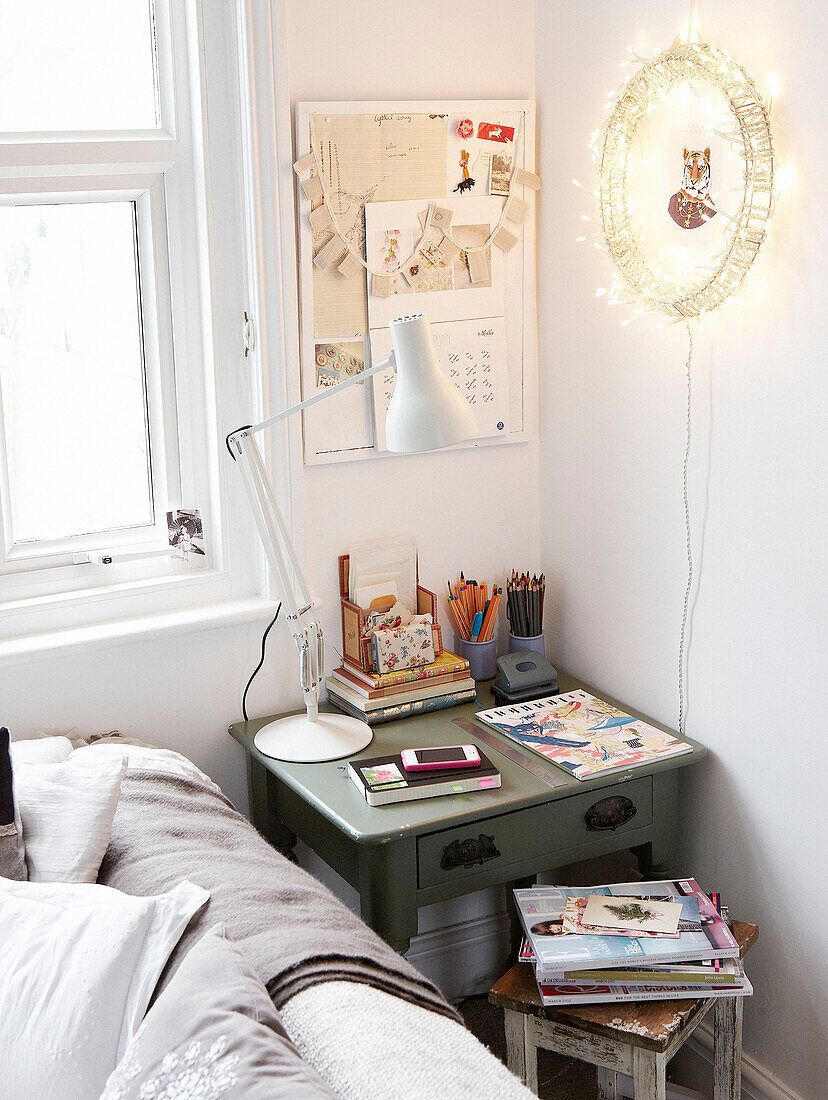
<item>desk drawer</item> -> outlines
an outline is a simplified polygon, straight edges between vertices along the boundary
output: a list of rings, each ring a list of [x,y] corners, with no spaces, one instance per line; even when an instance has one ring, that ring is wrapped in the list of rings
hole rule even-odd
[[[458,877],[469,878],[495,867],[504,868],[530,860],[536,862],[538,871],[556,865],[555,854],[597,840],[604,836],[616,836],[651,825],[652,819],[652,778],[648,776],[625,784],[606,787],[419,837],[417,849],[418,885],[420,889],[448,882]],[[619,845],[608,843],[608,850]]]

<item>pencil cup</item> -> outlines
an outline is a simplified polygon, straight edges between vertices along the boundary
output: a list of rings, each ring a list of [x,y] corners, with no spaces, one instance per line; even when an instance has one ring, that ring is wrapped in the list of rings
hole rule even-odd
[[[460,656],[468,660],[470,667],[469,674],[476,681],[492,679],[496,673],[496,662],[495,643],[494,639],[484,642],[467,641],[457,637],[457,651]]]
[[[516,636],[510,633],[508,640],[508,652],[536,652],[541,654],[545,654],[544,632],[532,637],[526,637]]]

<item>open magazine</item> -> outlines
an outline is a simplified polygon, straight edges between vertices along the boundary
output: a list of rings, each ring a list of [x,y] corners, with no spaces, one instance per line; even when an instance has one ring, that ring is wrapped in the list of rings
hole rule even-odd
[[[628,769],[691,752],[692,746],[582,690],[578,690],[525,703],[507,705],[479,712],[475,716],[518,743],[535,751],[567,771],[578,780],[591,779],[619,768]]]

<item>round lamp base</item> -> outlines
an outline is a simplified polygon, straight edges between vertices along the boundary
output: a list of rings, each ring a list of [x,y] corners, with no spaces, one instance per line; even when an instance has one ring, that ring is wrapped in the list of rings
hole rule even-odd
[[[367,746],[373,738],[373,732],[368,724],[350,716],[337,713],[319,713],[317,722],[311,722],[304,713],[281,718],[264,726],[255,734],[254,745],[259,752],[274,759],[291,762],[319,762],[343,758],[354,754]]]

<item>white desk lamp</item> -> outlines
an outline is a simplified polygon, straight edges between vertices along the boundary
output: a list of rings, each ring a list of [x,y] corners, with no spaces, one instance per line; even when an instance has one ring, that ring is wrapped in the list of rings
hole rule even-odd
[[[398,375],[386,419],[387,450],[400,453],[434,450],[474,437],[478,432],[474,415],[462,395],[443,372],[435,353],[428,319],[423,313],[399,318],[390,322],[392,350],[389,358],[257,424],[238,429],[227,437],[228,449],[238,465],[286,617],[300,656],[300,676],[307,714],[291,715],[262,726],[254,738],[255,747],[263,754],[281,760],[300,762],[332,760],[353,754],[369,744],[373,735],[367,723],[343,714],[319,713],[318,702],[324,667],[323,635],[304,574],[293,546],[254,435],[263,430],[391,366]]]

